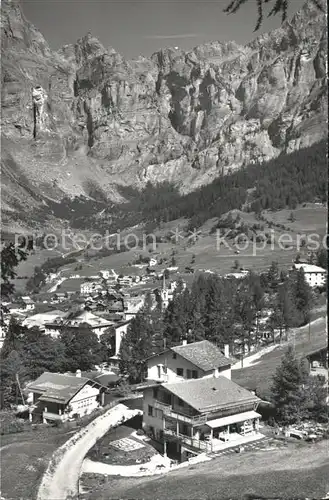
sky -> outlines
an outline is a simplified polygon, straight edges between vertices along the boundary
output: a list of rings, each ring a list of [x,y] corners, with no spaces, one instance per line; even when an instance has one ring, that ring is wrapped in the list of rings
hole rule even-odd
[[[256,37],[254,30],[257,17],[256,0],[250,0],[242,6],[236,14],[228,15],[223,12],[230,0],[21,0],[25,17],[41,31],[51,47],[56,50],[66,44],[74,42],[90,31],[106,47],[112,47],[126,58],[130,59],[143,55],[147,57],[161,48],[177,46],[185,50],[209,41],[226,41],[233,40],[242,45]],[[280,15],[265,19],[259,34],[279,27],[281,20]],[[305,0],[290,0],[288,17],[292,16],[303,4]]]

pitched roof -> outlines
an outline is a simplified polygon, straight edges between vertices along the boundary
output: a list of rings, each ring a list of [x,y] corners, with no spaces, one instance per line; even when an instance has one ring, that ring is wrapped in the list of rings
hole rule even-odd
[[[90,379],[83,377],[77,377],[72,375],[68,375],[56,373],[44,372],[40,377],[30,384],[29,383],[28,389],[37,393],[41,393],[41,397],[38,399],[45,401],[52,401],[66,404],[73,398],[76,393],[90,381]]]
[[[224,356],[219,348],[207,340],[196,342],[184,345],[177,346],[171,348],[172,351],[178,354],[202,370],[207,371],[217,368],[231,365],[231,360]]]
[[[297,270],[303,269],[305,273],[327,273],[326,269],[323,268],[315,265],[304,263],[294,263],[293,267]]]
[[[224,407],[241,403],[261,402],[259,398],[247,390],[223,376],[217,378],[213,377],[188,380],[183,382],[162,384],[164,388],[181,399],[196,410],[201,411],[211,411],[216,408]]]

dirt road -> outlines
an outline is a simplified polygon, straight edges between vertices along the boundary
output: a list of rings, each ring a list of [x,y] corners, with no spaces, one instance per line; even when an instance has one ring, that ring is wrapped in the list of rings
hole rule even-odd
[[[110,428],[115,426],[121,421],[124,416],[126,420],[141,412],[138,410],[131,410],[122,404],[119,404],[96,419],[83,429],[79,431],[55,453],[42,480],[38,493],[37,500],[48,500],[52,499],[61,500],[65,500],[78,494],[78,483],[80,472],[85,455],[98,439],[104,435]]]

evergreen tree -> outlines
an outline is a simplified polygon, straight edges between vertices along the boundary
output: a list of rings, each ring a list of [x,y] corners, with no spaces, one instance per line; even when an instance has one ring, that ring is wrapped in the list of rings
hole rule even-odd
[[[280,280],[280,274],[278,264],[277,262],[272,262],[272,263],[267,274],[267,281],[268,285],[272,290],[276,289]]]
[[[152,328],[150,322],[148,321],[144,312],[139,312],[129,325],[127,330],[127,334],[123,337],[120,347],[119,360],[119,368],[122,375],[127,377],[130,383],[138,383],[143,379],[145,371],[145,361],[152,353]]]
[[[100,339],[100,343],[102,356],[102,361],[104,362],[108,362],[110,357],[114,355],[115,353],[115,330],[113,326],[111,326],[101,335]]]
[[[328,252],[327,250],[323,248],[318,251],[316,255],[316,265],[325,269],[328,269]]]
[[[277,369],[273,379],[271,390],[272,396],[272,400],[275,406],[277,419],[282,425],[289,425],[299,422],[304,416],[304,398],[301,389],[302,386],[305,381],[305,374],[304,374],[300,364],[295,355],[293,348],[290,345],[282,359],[281,365]]]
[[[92,369],[102,361],[102,356],[101,347],[98,341],[97,335],[90,330],[88,326],[81,325],[80,329],[68,329],[62,332],[60,336],[60,340],[64,346],[64,350],[66,369],[68,371],[75,372],[78,368],[82,371],[87,371]]]
[[[28,251],[22,249],[23,241],[21,247],[16,248],[12,242],[4,245],[1,251],[1,255],[0,259],[1,263],[1,279],[0,294],[1,298],[0,311],[1,314],[0,319],[2,325],[3,323],[3,314],[8,312],[8,309],[3,304],[3,302],[10,300],[13,293],[14,293],[15,289],[13,282],[13,279],[17,276],[16,269],[20,262],[27,260]],[[30,241],[27,246],[30,251],[33,247],[33,243],[31,247]]]
[[[66,366],[65,346],[59,340],[55,339],[35,328],[27,329],[24,330],[23,343],[20,353],[21,354],[26,372],[30,380],[34,380],[40,376],[44,371],[57,372],[62,372]]]
[[[300,269],[292,275],[293,288],[294,302],[297,310],[300,314],[302,319],[302,324],[305,324],[310,321],[310,314],[313,302],[312,292],[310,287],[305,279],[305,275],[303,269]]]
[[[271,315],[271,322],[274,329],[279,329],[280,335],[280,342],[281,344],[283,332],[285,332],[286,336],[289,328],[299,325],[300,321],[300,316],[299,312],[296,308],[292,292],[290,288],[290,284],[287,280],[287,282],[280,286],[278,289],[274,303],[273,311]]]
[[[301,396],[303,404],[304,410],[304,414],[305,418],[311,419],[320,422],[328,422],[329,417],[328,410],[327,401],[326,403],[327,395],[327,389],[326,389],[324,377],[318,376],[308,376],[305,382],[301,388]]]
[[[164,315],[164,335],[167,340],[168,346],[176,345],[180,343],[183,336],[185,336],[188,328],[189,314],[189,293],[187,289],[181,294],[175,296],[172,301],[170,301]]]
[[[1,355],[2,359],[7,358],[12,351],[20,352],[24,341],[24,334],[26,330],[24,327],[22,327],[15,317],[11,317],[7,332],[4,341],[3,346],[1,350]]]
[[[21,355],[13,349],[6,358],[2,358],[0,364],[0,381],[1,403],[1,408],[9,408],[13,405],[22,404],[23,402],[19,387],[19,383],[23,388],[23,385],[26,380],[26,373]]]

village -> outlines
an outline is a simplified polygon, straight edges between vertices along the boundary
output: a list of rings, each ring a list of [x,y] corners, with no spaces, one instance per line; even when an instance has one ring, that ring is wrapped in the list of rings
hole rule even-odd
[[[179,296],[191,287],[191,283],[183,279],[178,265],[155,271],[157,260],[153,257],[133,265],[139,269],[139,274],[124,276],[113,269],[103,270],[92,276],[71,275],[63,280],[60,272],[48,275],[46,279],[47,292],[19,296],[17,302],[3,303],[6,309],[1,341],[3,346],[12,321],[28,330],[37,331],[53,339],[60,339],[63,332],[81,335],[85,332],[93,332],[100,343],[106,338],[106,360],[91,369],[60,372],[43,371],[38,378],[22,385],[17,374],[16,403],[12,407],[18,420],[27,422],[33,426],[81,426],[76,435],[85,451],[78,457],[75,444],[64,443],[63,460],[70,456],[76,464],[73,475],[79,483],[81,473],[85,485],[85,479],[94,475],[140,477],[162,474],[231,453],[282,446],[282,439],[300,440],[313,443],[323,439],[328,431],[326,424],[309,420],[298,425],[269,427],[269,408],[273,408],[260,392],[234,376],[244,367],[252,366],[263,355],[280,346],[283,340],[279,329],[269,334],[268,322],[271,315],[270,306],[264,306],[257,318],[258,334],[252,333],[248,343],[237,339],[233,342],[217,344],[213,341],[196,339],[190,331],[172,345],[167,346],[165,340],[160,341],[156,353],[143,360],[143,370],[139,379],[132,381],[128,371],[122,372],[122,344],[135,320],[146,310],[164,313]],[[309,338],[310,344],[303,350],[309,376],[322,376],[324,391],[328,386],[328,364],[327,347],[324,339],[315,344]],[[71,486],[76,494],[76,485],[70,485],[56,474],[62,474],[56,452],[49,461],[56,475],[46,473],[41,484],[38,499],[65,498]],[[315,295],[326,285],[326,270],[318,266],[299,262],[292,265],[290,273],[302,272],[307,288]],[[227,283],[243,283],[251,273],[247,270],[237,270],[223,277]],[[79,280],[79,291],[63,289],[63,283]],[[109,437],[125,424],[117,439]],[[296,337],[286,337],[286,344],[292,345]],[[213,276],[214,272],[203,271],[202,276]],[[127,364],[134,362],[128,355]]]

